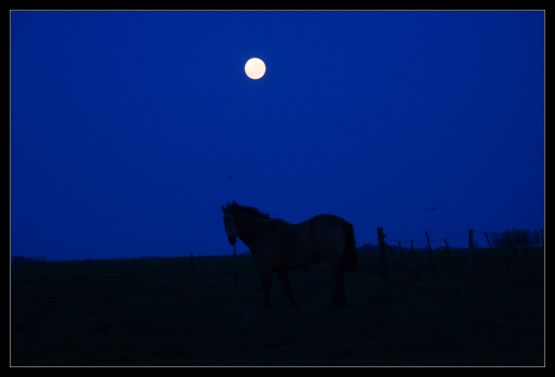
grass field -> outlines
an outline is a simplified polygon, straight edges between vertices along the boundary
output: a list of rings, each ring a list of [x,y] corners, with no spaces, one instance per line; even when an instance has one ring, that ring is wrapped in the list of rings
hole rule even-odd
[[[263,309],[261,288],[253,259],[249,256],[195,258],[197,273],[193,273],[190,258],[66,262],[14,263],[12,267],[11,305],[11,366],[51,365],[64,366],[259,365],[277,366],[318,365],[404,366],[433,365],[464,366],[544,365],[544,271],[543,250],[532,249],[525,253],[520,251],[515,259],[502,251],[481,250],[476,253],[472,275],[466,269],[466,251],[455,249],[452,266],[444,252],[434,251],[438,278],[432,281],[426,253],[417,252],[407,255],[407,261],[423,275],[424,280],[416,280],[398,265],[391,264],[391,278],[384,282],[379,272],[379,259],[375,253],[360,253],[360,270],[346,275],[346,291],[349,308],[331,309],[332,284],[324,265],[291,273],[291,284],[301,307],[290,309],[276,277],[272,286],[273,306],[271,310]]]

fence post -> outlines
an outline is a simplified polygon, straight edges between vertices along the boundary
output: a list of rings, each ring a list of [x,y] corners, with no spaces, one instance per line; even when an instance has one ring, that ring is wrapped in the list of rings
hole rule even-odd
[[[487,231],[485,231],[483,232],[488,245],[488,248],[491,249],[492,249],[492,248],[488,235]]]
[[[474,231],[471,227],[469,230],[468,237],[468,261],[467,259],[468,265],[468,269],[471,274],[473,267],[473,259],[474,239]]]
[[[435,265],[432,252],[431,245],[428,232],[426,229],[426,236],[428,248],[428,252],[429,256],[431,269],[432,271],[432,275],[434,280],[437,280]]]
[[[509,231],[505,231],[501,233],[502,241],[502,246],[506,258],[507,264],[508,269],[509,269],[513,268],[516,262],[516,252],[512,246],[512,239],[511,235]]]
[[[233,254],[234,272],[234,277],[236,288],[238,284],[238,274],[239,276],[238,269],[238,263],[236,253],[236,244],[234,244],[233,247]]]
[[[448,254],[450,266],[453,267],[453,263],[451,251],[449,247],[447,239],[445,237],[444,241],[446,250]]]
[[[523,237],[522,243],[523,242],[524,255],[525,255],[527,259],[530,257],[529,248],[530,239],[529,236],[529,232],[527,231],[524,232]]]
[[[404,260],[405,258],[404,251],[401,245],[401,242],[399,241],[397,241],[400,255]]]
[[[384,237],[383,228],[378,226],[377,230],[378,242],[378,246],[382,271],[382,277],[384,281],[388,281],[389,279],[389,272],[387,263],[387,259],[385,241]]]
[[[517,248],[515,247],[515,243],[514,236],[513,232],[506,232],[506,240],[508,247],[508,248],[511,252],[513,260],[513,263],[517,263],[516,262],[519,257],[517,253]]]
[[[190,260],[192,272],[192,275],[195,276],[197,275],[197,269],[196,264],[195,262],[193,253],[191,253],[190,256]]]

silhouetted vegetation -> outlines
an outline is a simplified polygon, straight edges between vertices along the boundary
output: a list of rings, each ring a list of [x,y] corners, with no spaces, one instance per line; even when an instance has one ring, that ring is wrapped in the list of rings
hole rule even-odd
[[[493,242],[496,247],[504,248],[509,247],[517,247],[540,246],[542,245],[541,235],[540,231],[531,231],[525,230],[514,229],[501,232],[493,232]]]
[[[35,257],[16,256],[12,256],[12,263],[21,263],[40,262],[45,262],[49,259],[45,256],[43,255],[39,255]]]

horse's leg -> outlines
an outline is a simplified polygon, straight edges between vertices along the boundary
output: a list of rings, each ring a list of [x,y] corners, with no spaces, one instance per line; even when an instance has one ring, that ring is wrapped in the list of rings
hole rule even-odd
[[[267,269],[261,270],[262,285],[264,293],[264,306],[268,308],[271,306],[271,270]]]
[[[278,271],[278,276],[282,285],[283,288],[289,300],[291,307],[297,307],[298,305],[293,295],[287,271],[280,271],[279,273]]]
[[[346,307],[345,291],[344,286],[344,271],[339,271],[337,278],[336,276],[339,295],[339,305],[343,307]]]
[[[332,302],[332,306],[338,306],[345,307],[346,305],[345,295],[344,288],[344,272],[339,268],[334,270],[332,274],[335,285],[335,291],[334,296]]]

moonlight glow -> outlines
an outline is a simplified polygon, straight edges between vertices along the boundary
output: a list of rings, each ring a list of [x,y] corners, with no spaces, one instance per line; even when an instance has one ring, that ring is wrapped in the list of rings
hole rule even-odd
[[[244,68],[246,75],[250,78],[254,80],[257,80],[263,77],[266,71],[266,66],[264,62],[260,59],[258,58],[250,58],[246,63]]]

